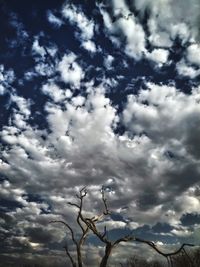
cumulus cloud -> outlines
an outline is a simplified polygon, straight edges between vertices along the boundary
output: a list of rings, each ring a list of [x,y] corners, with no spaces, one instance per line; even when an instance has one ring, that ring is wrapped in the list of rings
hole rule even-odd
[[[61,98],[51,95],[56,104],[48,102],[46,106],[47,118],[50,132],[47,136],[46,131],[36,131],[27,124],[22,134],[17,129],[13,132],[13,127],[6,127],[1,133],[3,140],[11,146],[10,150],[4,152],[5,163],[3,173],[15,179],[26,190],[30,187],[45,192],[52,190],[52,196],[57,194],[61,195],[65,192],[64,188],[87,183],[99,186],[110,181],[107,186],[115,193],[110,195],[111,205],[118,210],[120,206],[129,205],[129,219],[133,215],[134,219],[140,223],[148,222],[152,224],[157,220],[162,220],[166,222],[177,222],[184,211],[184,204],[189,203],[191,212],[198,211],[198,201],[195,195],[188,196],[183,193],[188,188],[197,186],[199,174],[198,162],[200,156],[197,149],[199,132],[199,88],[194,88],[190,96],[178,91],[175,87],[161,86],[149,83],[147,90],[141,90],[138,96],[130,95],[123,112],[123,122],[126,128],[126,133],[120,137],[113,132],[119,120],[115,109],[109,99],[104,96],[105,92],[98,88],[90,93],[87,98],[78,96],[71,99],[71,103],[66,100],[64,109],[56,103]],[[18,100],[21,106],[18,112],[26,112],[25,105]],[[176,217],[169,210],[180,210]],[[176,196],[172,204],[171,199],[176,194]],[[27,175],[31,176],[27,181]],[[55,190],[55,181],[57,186]]]
[[[154,49],[151,53],[147,53],[147,58],[159,64],[157,65],[160,66],[161,66],[166,63],[168,59],[169,53],[167,50],[161,49]]]
[[[63,6],[62,11],[64,18],[68,20],[70,24],[76,27],[77,27],[78,31],[76,32],[76,36],[81,42],[82,47],[91,52],[96,52],[96,46],[94,42],[92,40],[94,37],[94,31],[95,25],[93,20],[88,19],[86,15],[84,14],[80,8],[78,8],[74,5],[70,4],[67,4]]]
[[[57,86],[57,85],[53,83],[48,83],[50,84],[44,84],[41,89],[43,93],[49,96],[55,103],[63,101],[68,98],[71,98],[72,94],[72,92],[68,89],[63,90],[58,87],[60,86]]]
[[[9,90],[11,86],[15,79],[15,75],[13,70],[12,69],[6,70],[4,66],[5,65],[0,65],[0,95],[4,95],[7,91],[8,93],[7,89]]]
[[[176,68],[179,75],[189,77],[193,79],[194,78],[195,78],[200,75],[200,70],[188,65],[185,60],[182,60],[176,64]]]
[[[76,62],[77,57],[74,53],[70,53],[68,54],[63,56],[62,60],[59,62],[58,67],[58,71],[59,71],[64,82],[68,83],[73,87],[77,88],[80,87],[80,83],[83,78],[84,78],[84,72],[81,66]]]
[[[191,4],[187,1],[176,1],[175,4],[170,1],[157,1],[156,5],[151,1],[130,1],[128,5],[125,1],[116,1],[114,0],[109,3],[109,7],[102,4],[98,5],[103,18],[106,33],[114,44],[129,56],[137,60],[144,56],[162,66],[162,64],[167,63],[169,51],[162,49],[171,47],[177,39],[181,39],[182,45],[188,46],[188,60],[198,65],[199,63],[198,59],[193,56],[198,51],[199,26],[199,15],[197,11],[200,8],[198,0],[193,0]],[[185,71],[192,77],[196,76],[192,73],[191,66]],[[148,50],[148,42],[153,49],[151,53]],[[134,11],[135,9],[138,13],[136,18]],[[146,20],[146,25],[144,28],[143,20]],[[145,17],[148,12],[148,18]]]
[[[41,46],[40,46],[38,38],[36,38],[33,43],[32,48],[33,54],[38,55],[42,57],[44,60],[44,57],[46,53],[45,49]]]
[[[27,100],[22,97],[21,97],[16,94],[12,94],[11,97],[11,101],[17,104],[18,110],[19,108],[19,113],[25,116],[26,119],[30,114],[31,113],[30,110],[30,101]]]
[[[147,23],[150,32],[149,39],[151,43],[155,46],[159,46],[168,47],[172,45],[172,41],[178,36],[182,41],[184,43],[188,41],[198,40],[199,36],[199,15],[198,11],[199,7],[199,0],[193,0],[192,2],[184,1],[176,1],[176,3],[172,3],[171,1],[165,1],[159,0],[156,4],[148,0],[142,1],[135,1],[135,6],[142,16],[144,16],[146,11],[148,11],[150,16]]]
[[[198,97],[199,99],[199,88],[194,88],[190,96],[178,91],[174,87],[164,86],[160,86],[150,83],[148,84],[149,90],[141,90],[138,96],[130,95],[126,109],[124,111],[124,120],[127,126],[130,127],[131,131],[138,133],[146,132],[148,136],[158,141],[165,137],[170,138],[172,135],[175,139],[180,133],[180,131],[184,130],[185,137],[181,136],[185,142],[189,138],[191,140],[194,139],[189,137],[192,133],[190,128],[197,124],[196,123],[197,115],[199,112]],[[188,125],[191,127],[187,127],[189,122],[192,117],[195,122]],[[171,111],[173,109],[173,116],[172,118]],[[147,100],[147,105],[143,104]],[[135,122],[132,124],[133,120]]]
[[[138,154],[142,157],[136,160],[144,163],[144,158],[142,155],[149,153],[148,159],[146,163],[146,167],[142,170],[139,170],[139,174],[148,177],[155,177],[149,180],[144,179],[147,186],[146,195],[142,193],[145,185],[143,184],[138,201],[140,210],[144,208],[148,210],[153,204],[156,213],[153,216],[161,215],[165,209],[169,208],[169,203],[172,193],[173,197],[173,203],[176,203],[175,192],[180,195],[188,188],[198,184],[199,166],[198,168],[199,156],[196,147],[199,143],[198,139],[199,133],[198,125],[199,109],[198,99],[199,95],[199,88],[194,88],[192,94],[189,96],[177,91],[174,87],[158,86],[154,84],[148,84],[149,90],[141,90],[138,96],[130,95],[127,105],[123,113],[124,117],[124,121],[129,130],[129,134],[132,133],[141,135],[143,134],[147,135],[144,147],[145,151],[138,153],[138,149],[134,148],[135,160]],[[184,208],[178,205],[178,209],[183,212]],[[180,166],[178,171],[177,164]],[[157,186],[157,190],[153,189]],[[154,206],[157,202],[157,207]],[[182,197],[184,198],[186,202],[186,197]],[[161,202],[163,203],[160,207]]]
[[[63,22],[61,19],[54,15],[52,11],[48,10],[47,13],[47,18],[50,24],[51,23],[54,27],[58,28],[62,26]]]
[[[82,44],[82,47],[89,51],[90,52],[94,53],[95,51],[96,53],[96,47],[94,43],[95,42],[90,41],[92,40],[86,40],[88,41],[84,41]]]
[[[194,64],[198,66],[200,66],[200,45],[198,44],[191,44],[187,49],[187,57],[188,61],[192,64]]]
[[[145,46],[145,34],[141,24],[138,23],[133,13],[129,17],[130,11],[128,7],[125,3],[125,1],[112,1],[113,17],[102,7],[100,5],[100,10],[103,17],[104,22],[106,29],[108,35],[112,41],[116,46],[120,47],[124,46],[125,53],[129,56],[136,59],[140,59],[146,51]]]
[[[104,64],[107,69],[112,69],[112,64],[114,60],[114,57],[111,55],[107,55],[104,59]]]
[[[42,33],[40,34],[35,36],[33,41],[32,44],[32,55],[34,59],[35,63],[33,67],[28,70],[24,73],[24,78],[29,81],[34,79],[35,77],[42,76],[49,77],[53,75],[55,75],[55,66],[58,62],[57,57],[57,47],[55,44],[41,45],[40,41],[44,34]]]

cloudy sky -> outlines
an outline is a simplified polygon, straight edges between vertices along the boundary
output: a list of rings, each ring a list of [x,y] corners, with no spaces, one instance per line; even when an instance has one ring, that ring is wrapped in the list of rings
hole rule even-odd
[[[68,200],[74,201],[75,195],[83,186],[87,185],[88,195],[85,204],[85,211],[95,215],[102,211],[100,189],[104,187],[112,215],[99,225],[100,230],[106,223],[111,238],[116,238],[124,233],[131,232],[139,237],[157,242],[162,248],[171,249],[184,241],[200,244],[200,43],[200,0],[155,0],[70,1],[54,0],[49,1],[1,0],[0,5],[1,12],[0,23],[0,156],[0,240],[1,266],[17,266],[16,263],[38,261],[60,267],[68,263],[62,248],[69,238],[64,228],[57,225],[48,225],[51,220],[65,219],[74,226],[74,231],[78,233],[78,228],[74,223],[73,213],[77,211],[67,205]],[[103,251],[103,245],[91,236],[86,240],[84,261],[87,266],[97,266]],[[130,243],[122,245],[114,251],[111,263],[122,257],[126,259],[144,247]],[[74,248],[68,240],[72,253]]]

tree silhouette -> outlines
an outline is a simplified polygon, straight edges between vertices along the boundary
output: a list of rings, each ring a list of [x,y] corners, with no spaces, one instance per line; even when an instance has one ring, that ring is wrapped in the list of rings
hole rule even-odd
[[[187,253],[185,249],[186,246],[193,246],[193,244],[189,244],[185,243],[181,245],[178,249],[172,252],[168,253],[161,251],[154,242],[137,237],[132,235],[133,234],[126,235],[113,241],[113,240],[109,239],[107,229],[105,225],[103,232],[99,231],[97,227],[97,223],[103,220],[105,217],[111,215],[107,205],[107,201],[105,197],[105,193],[103,189],[101,190],[103,206],[103,210],[100,215],[96,215],[89,218],[84,216],[83,209],[84,199],[87,195],[86,187],[83,187],[76,196],[78,200],[78,203],[68,202],[69,205],[77,208],[77,214],[76,221],[81,230],[81,235],[75,236],[73,228],[66,222],[61,220],[54,220],[49,223],[60,223],[64,225],[69,231],[71,236],[71,240],[76,248],[76,259],[73,258],[69,250],[68,245],[63,246],[70,261],[73,267],[83,267],[82,250],[85,240],[89,233],[90,232],[94,234],[104,245],[104,254],[100,262],[99,267],[107,267],[108,261],[113,249],[117,246],[122,242],[127,242],[132,241],[145,244],[152,248],[156,252],[167,259],[168,267],[174,267],[172,257],[182,253],[187,257],[191,267],[195,267],[190,257]]]

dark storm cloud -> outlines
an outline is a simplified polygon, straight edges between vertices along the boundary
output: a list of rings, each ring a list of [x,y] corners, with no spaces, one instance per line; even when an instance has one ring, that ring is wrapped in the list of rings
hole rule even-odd
[[[164,223],[159,223],[159,222],[152,227],[153,232],[158,233],[168,233],[174,228],[169,225],[170,224]]]
[[[138,200],[137,201],[138,208],[142,210],[145,209],[143,210],[147,209],[147,210],[156,205],[158,205],[159,202],[160,204],[159,198],[155,191],[146,189],[143,195],[139,196]]]
[[[185,213],[187,214],[183,214],[183,215],[180,219],[181,223],[185,226],[192,226],[196,224],[199,224],[200,222],[200,214],[196,213]]]

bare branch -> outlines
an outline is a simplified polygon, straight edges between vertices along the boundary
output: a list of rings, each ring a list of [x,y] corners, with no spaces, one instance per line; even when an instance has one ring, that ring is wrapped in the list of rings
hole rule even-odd
[[[176,255],[181,252],[184,248],[186,246],[194,247],[193,246],[195,245],[191,244],[185,243],[180,246],[181,247],[176,250],[172,252],[168,253],[163,252],[159,249],[158,248],[154,242],[145,240],[135,237],[133,240],[138,242],[145,243],[155,250],[156,252],[165,257],[170,257]]]
[[[105,193],[103,189],[102,188],[101,194],[102,192],[102,199],[104,206],[105,210],[103,212],[104,215],[109,215],[110,213],[107,206],[107,199],[105,197]]]
[[[84,223],[88,225],[88,226],[93,232],[94,233],[97,235],[98,234],[99,239],[100,237],[101,235],[101,239],[104,243],[106,241],[105,239],[105,235],[100,233],[97,229],[95,223],[97,223],[97,222],[102,220],[104,217],[105,216],[110,214],[110,213],[107,206],[107,199],[105,198],[105,194],[103,188],[101,191],[103,204],[104,206],[104,208],[101,214],[96,216],[94,216],[91,218],[83,218],[83,216],[82,215],[81,219]],[[103,240],[104,238],[104,242]]]
[[[49,223],[61,223],[66,226],[69,230],[71,234],[72,241],[73,241],[76,247],[77,256],[78,266],[78,267],[82,267],[83,266],[82,261],[82,257],[81,248],[85,240],[88,233],[89,229],[87,226],[86,229],[82,228],[83,232],[78,242],[77,240],[76,240],[74,235],[74,231],[73,230],[69,224],[61,220],[55,220],[57,221],[52,221]],[[74,267],[76,267],[76,265],[74,261],[72,263],[72,259],[68,249],[65,247],[66,252],[68,257],[69,257],[71,262],[73,266]]]
[[[81,198],[83,198],[87,195],[87,191],[86,186],[84,187],[80,190],[80,194]]]
[[[103,239],[106,235],[107,238],[107,229],[105,225],[104,227],[104,231],[102,235]]]
[[[135,241],[135,237],[129,236],[131,235],[127,235],[123,237],[116,240],[113,244],[114,246],[122,242]]]
[[[80,204],[77,204],[72,202],[68,202],[69,205],[72,206],[76,206],[74,207],[78,208],[79,212],[78,210],[77,221],[77,222],[82,230],[82,231],[84,234],[86,229],[84,229],[83,225],[81,223],[81,218],[83,203],[83,199],[87,194],[87,192],[86,187],[83,187],[79,192],[79,194],[76,194],[76,196],[79,200],[80,198]]]
[[[73,259],[68,249],[67,243],[63,248],[65,249],[66,253],[66,254],[69,258],[71,262],[73,267],[76,267],[76,264]]]
[[[77,222],[81,228],[83,233],[82,238],[81,236],[82,243],[85,238],[85,235],[90,229],[102,242],[107,243],[108,243],[108,241],[106,237],[106,233],[104,232],[103,234],[98,231],[96,226],[95,223],[101,220],[104,216],[109,214],[109,212],[107,206],[106,199],[104,195],[104,191],[102,191],[102,198],[104,206],[104,209],[101,215],[97,216],[93,216],[92,218],[85,218],[82,213],[83,199],[87,194],[87,192],[86,187],[84,187],[80,190],[79,194],[76,195],[79,200],[80,198],[80,203],[79,205],[75,203],[69,202],[68,203],[69,205],[74,206],[79,209],[77,218]],[[81,222],[83,222],[86,226],[86,228],[84,228]]]
[[[82,243],[84,243],[86,238],[89,231],[90,230],[88,226],[87,226],[82,235],[80,239],[79,244],[80,246],[84,244]]]
[[[48,222],[51,223],[60,223],[66,226],[69,230],[71,234],[72,241],[73,241],[75,245],[77,245],[77,241],[75,239],[73,230],[69,224],[61,220],[56,220]]]
[[[102,242],[107,243],[108,243],[108,241],[104,234],[103,234],[97,230],[97,228],[95,224],[96,220],[93,220],[89,218],[85,219],[83,217],[83,219],[89,228]]]
[[[82,213],[83,201],[84,197],[88,194],[87,193],[86,187],[83,187],[80,191],[78,196],[77,196],[80,200],[79,212],[78,213],[77,218],[77,222],[81,228],[84,236],[87,231],[88,233],[89,228],[88,230],[88,226],[85,230],[82,224],[81,223],[81,217]]]
[[[156,251],[156,252],[165,257],[170,257],[176,255],[182,251],[184,251],[184,247],[187,246],[193,247],[195,245],[191,244],[185,243],[181,245],[178,249],[170,253],[167,253],[163,252],[159,249],[158,248],[154,242],[138,238],[139,237],[135,237],[133,236],[128,235],[119,239],[114,242],[114,245],[119,244],[121,242],[135,241],[137,242],[144,243],[148,245]]]

